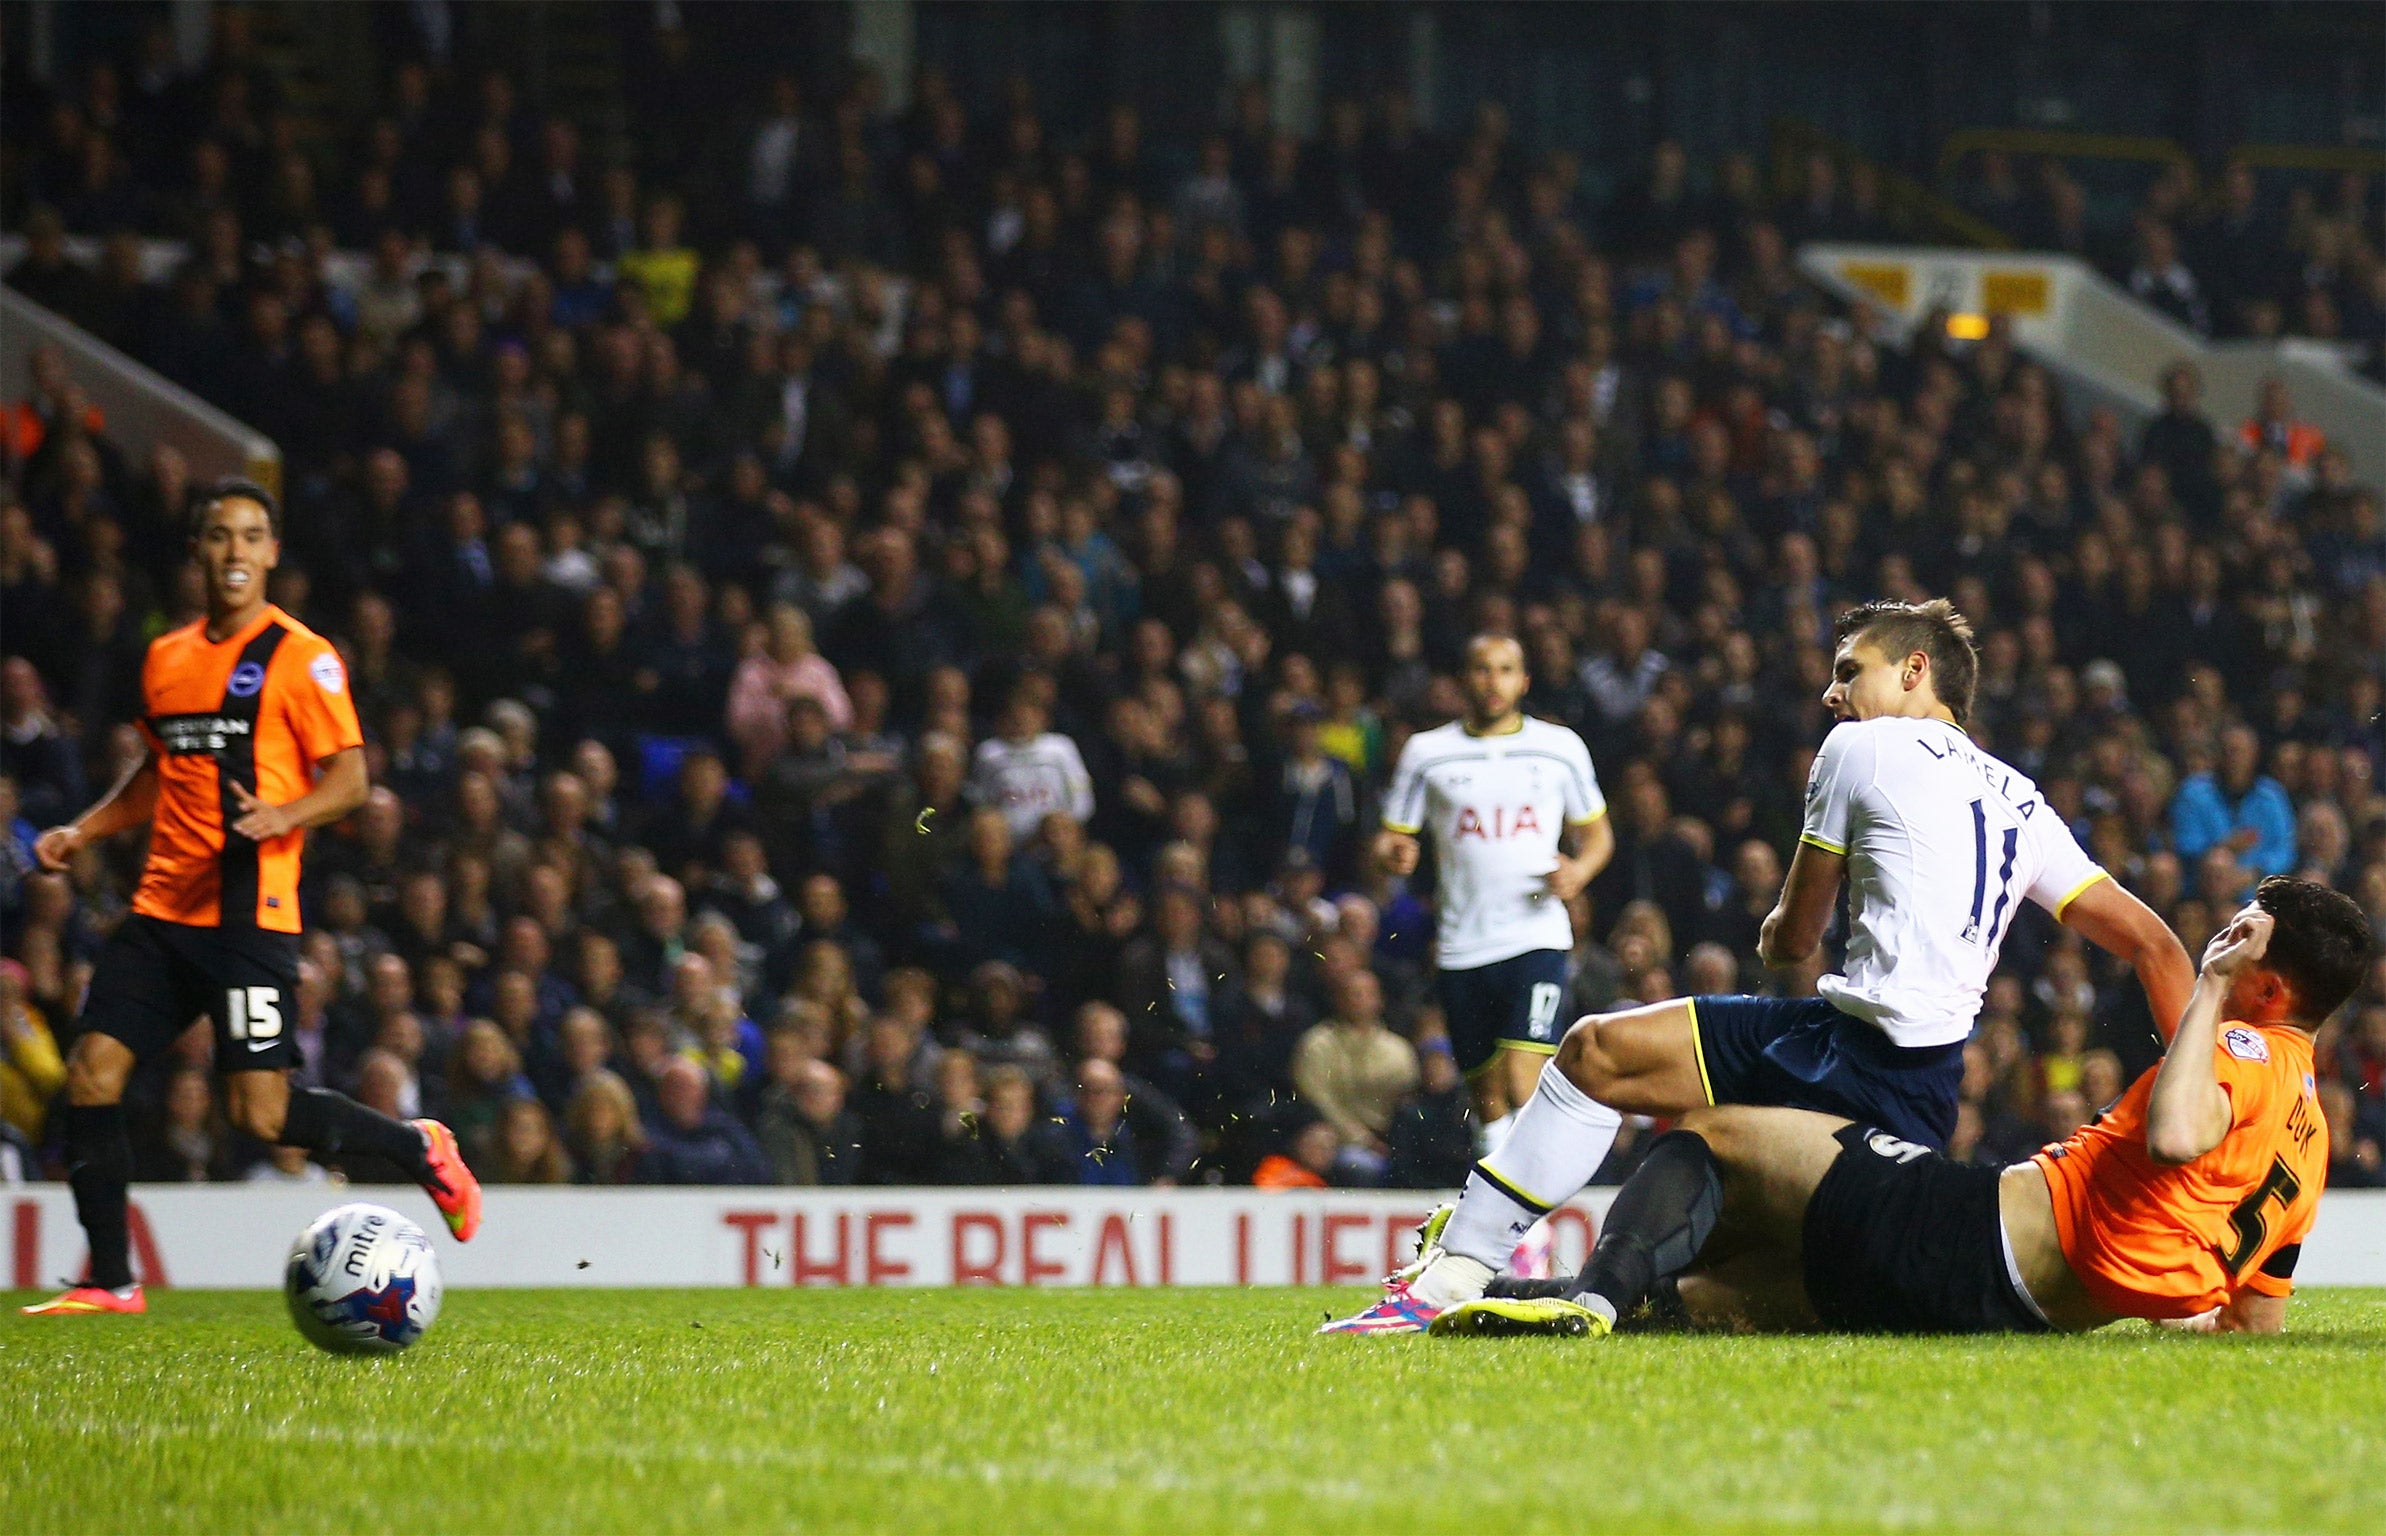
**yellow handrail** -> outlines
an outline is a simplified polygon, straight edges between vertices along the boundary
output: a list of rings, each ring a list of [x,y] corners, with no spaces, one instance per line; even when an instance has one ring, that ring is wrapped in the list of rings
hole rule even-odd
[[[2194,157],[2175,141],[2157,136],[2108,134],[2057,130],[1980,128],[1959,130],[1947,136],[1939,155],[1940,177],[1950,176],[1967,153],[1991,151],[2058,158],[2121,160],[2194,165]],[[2386,150],[2357,147],[2254,143],[2232,147],[2223,160],[2261,168],[2386,174]]]
[[[2011,250],[2017,244],[2010,235],[1932,190],[1914,177],[1874,162],[1851,145],[1835,138],[1805,119],[1785,116],[1772,119],[1770,153],[1774,162],[1773,179],[1775,192],[1792,191],[1786,165],[1791,156],[1820,151],[1844,166],[1868,162],[1881,182],[1884,211],[1904,215],[1955,242],[1984,249]]]
[[[2156,136],[2108,134],[2051,130],[1982,128],[1959,130],[1949,135],[1939,154],[1939,175],[1950,175],[1964,155],[1977,151],[1991,151],[2058,158],[2113,159],[2194,165],[2193,157],[2173,140]]]
[[[2309,170],[2328,172],[2352,171],[2372,175],[2386,174],[2386,150],[2352,147],[2254,144],[2240,146],[2230,151],[2229,160],[2260,168]]]

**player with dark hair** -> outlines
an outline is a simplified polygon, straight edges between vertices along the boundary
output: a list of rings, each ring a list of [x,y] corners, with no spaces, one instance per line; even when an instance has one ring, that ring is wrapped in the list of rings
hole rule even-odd
[[[83,846],[149,824],[151,845],[132,904],[99,957],[68,1064],[64,1121],[69,1180],[91,1249],[86,1282],[25,1312],[39,1316],[143,1312],[146,1302],[129,1269],[126,1203],[131,1157],[121,1099],[135,1065],[167,1049],[199,1013],[209,1016],[232,1124],[259,1139],[316,1152],[385,1158],[418,1178],[461,1241],[479,1226],[480,1191],[447,1127],[435,1121],[397,1122],[328,1089],[291,1090],[301,925],[298,892],[305,829],[336,821],[363,803],[369,788],[361,731],[340,659],[330,644],[266,600],[267,577],[279,561],[279,509],[263,488],[237,479],[212,486],[195,514],[191,547],[205,574],[207,616],[152,641],[142,668],[144,759],[75,822],[41,833],[34,852],[45,870],[65,871]]]
[[[2313,1077],[2313,1035],[2360,984],[2375,946],[2365,916],[2353,899],[2313,882],[2273,876],[2210,944],[2187,1010],[2164,1056],[2095,1121],[2029,1160],[2000,1169],[1961,1165],[1879,1127],[1801,1110],[1731,1106],[1695,1111],[1662,1138],[1618,1196],[1584,1273],[1572,1283],[1495,1282],[1499,1293],[1441,1314],[1435,1333],[1601,1335],[1621,1319],[1707,1326],[1950,1333],[2084,1331],[2130,1316],[2200,1331],[2278,1332],[2302,1243],[2316,1216],[2330,1151]]]
[[[1942,1147],[1954,1129],[1964,1046],[2020,901],[2030,900],[2134,968],[2161,1029],[2173,1027],[2193,985],[2193,970],[2179,941],[2149,908],[2105,876],[2031,780],[1977,747],[1965,733],[1977,670],[1970,627],[1950,603],[1870,602],[1841,618],[1827,703],[1841,720],[1820,747],[1809,779],[1804,827],[1777,905],[1762,926],[1758,952],[1770,966],[1797,965],[1814,955],[1848,883],[1848,935],[1843,972],[1822,977],[1817,998],[1687,997],[1575,1022],[1500,1146],[1475,1165],[1459,1202],[1426,1222],[1418,1261],[1390,1278],[1382,1300],[1327,1332],[1418,1332],[1446,1310],[1479,1297],[1522,1233],[1589,1182],[1613,1142],[1620,1112],[1669,1117],[1714,1104],[1791,1106],[1855,1120],[1922,1147]]]
[[[1525,715],[1521,704],[1531,682],[1521,645],[1511,636],[1481,633],[1467,644],[1463,677],[1466,717],[1411,736],[1400,754],[1384,803],[1376,857],[1393,875],[1411,875],[1420,863],[1421,837],[1430,838],[1436,855],[1436,992],[1456,1062],[1469,1082],[1476,1114],[1490,1146],[1503,1138],[1509,1116],[1529,1098],[1546,1059],[1557,1050],[1567,954],[1574,940],[1565,904],[1605,867],[1615,848],[1614,834],[1588,749],[1573,730]]]

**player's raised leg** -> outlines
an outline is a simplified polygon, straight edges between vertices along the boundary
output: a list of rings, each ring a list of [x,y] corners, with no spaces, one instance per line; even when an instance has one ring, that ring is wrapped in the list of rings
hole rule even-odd
[[[234,1125],[259,1139],[300,1148],[327,1160],[345,1153],[379,1157],[409,1172],[430,1196],[458,1241],[470,1241],[480,1223],[481,1190],[477,1179],[464,1164],[452,1132],[437,1120],[399,1121],[329,1089],[291,1091],[285,1071],[263,1070],[229,1074],[226,1078],[228,1116]]]
[[[1646,1301],[1659,1282],[1691,1270],[1721,1227],[1744,1261],[1754,1258],[1757,1267],[1744,1275],[1720,1277],[1715,1295],[1699,1295],[1695,1277],[1685,1277],[1683,1300],[1695,1317],[1730,1309],[1734,1290],[1765,1291],[1771,1310],[1780,1311],[1782,1276],[1795,1273],[1807,1203],[1842,1149],[1834,1136],[1847,1121],[1802,1110],[1724,1106],[1694,1111],[1652,1145],[1648,1157],[1619,1192],[1587,1264],[1570,1294],[1562,1298],[1478,1299],[1442,1311],[1433,1326],[1434,1333],[1488,1335],[1547,1333],[1601,1336]]]
[[[1447,1305],[1476,1296],[1527,1229],[1586,1186],[1612,1147],[1624,1112],[1673,1115],[1709,1102],[1696,1056],[1693,1001],[1681,999],[1610,1015],[1585,1016],[1570,1029],[1498,1148],[1478,1163],[1441,1240],[1452,1261],[1426,1285],[1428,1296]]]
[[[1612,1148],[1623,1111],[1671,1116],[1708,1103],[1695,1040],[1695,999],[1681,999],[1610,1015],[1585,1016],[1570,1029],[1496,1151],[1476,1163],[1457,1206],[1412,1265],[1394,1277],[1382,1302],[1327,1331],[1408,1331],[1428,1325],[1443,1311],[1480,1297],[1527,1230],[1586,1186]],[[1382,1326],[1365,1326],[1380,1310]]]

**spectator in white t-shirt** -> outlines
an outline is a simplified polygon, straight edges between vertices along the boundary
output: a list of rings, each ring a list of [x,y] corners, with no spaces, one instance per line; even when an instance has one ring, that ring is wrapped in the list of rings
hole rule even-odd
[[[1016,841],[1031,840],[1045,817],[1059,811],[1082,823],[1090,819],[1094,809],[1092,782],[1076,743],[1068,736],[1048,730],[1047,709],[1031,689],[1022,689],[1008,702],[998,735],[983,742],[976,751],[969,796],[978,805],[1002,811]]]

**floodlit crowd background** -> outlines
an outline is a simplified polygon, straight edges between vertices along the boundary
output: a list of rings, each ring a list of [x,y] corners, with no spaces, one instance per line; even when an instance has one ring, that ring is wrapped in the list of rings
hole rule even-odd
[[[509,77],[397,61],[335,161],[301,151],[229,8],[213,65],[183,77],[154,45],[6,106],[8,227],[27,238],[6,282],[270,436],[285,454],[281,605],[340,644],[370,741],[372,800],[308,845],[301,1073],[391,1113],[446,1118],[484,1179],[522,1182],[1455,1185],[1473,1154],[1466,1095],[1430,994],[1431,876],[1388,878],[1369,857],[1378,799],[1405,737],[1454,716],[1463,642],[1485,630],[1523,640],[1536,712],[1583,734],[1613,809],[1617,854],[1575,908],[1567,1017],[1688,992],[1806,992],[1824,964],[1769,973],[1753,950],[1795,836],[1837,612],[1865,597],[1951,595],[1982,636],[1977,738],[2040,782],[2098,860],[2170,919],[2194,953],[2261,875],[2300,872],[2354,893],[2386,935],[2386,531],[2377,494],[2277,388],[2250,419],[2213,419],[2187,366],[2148,427],[2066,410],[2059,382],[2005,341],[1894,343],[1797,275],[1799,241],[1885,237],[1874,182],[1819,155],[1778,186],[1744,157],[1695,165],[1671,142],[1595,200],[1574,157],[1520,145],[1495,107],[1435,137],[1397,95],[1333,101],[1314,139],[1279,131],[1255,90],[1209,135],[1161,143],[1122,100],[1081,136],[1050,130],[1028,93],[972,108],[932,71],[896,115],[867,76],[818,101],[784,78],[685,134],[689,104],[658,84],[630,103],[633,157],[595,164],[570,122],[531,117]],[[34,832],[75,815],[137,758],[138,668],[148,638],[201,612],[183,541],[194,476],[172,449],[129,456],[52,356],[0,423],[0,1129],[26,1177],[56,1176],[54,1102],[82,985],[139,867],[135,841],[88,852],[68,879],[32,867]],[[2064,172],[1989,159],[1967,170],[1967,201],[2034,247],[2086,253],[2146,301],[2217,335],[2300,333],[2379,353],[2386,315],[2375,178],[2272,196],[2245,166],[2163,175],[2122,227],[2096,227]],[[2135,983],[2036,911],[2018,925],[1968,1051],[1959,1155],[2009,1159],[2077,1126],[2157,1052]],[[200,1029],[135,1082],[142,1179],[321,1178],[322,1172],[226,1131]],[[2321,1039],[2336,1184],[2386,1183],[2386,966]],[[180,263],[145,273],[141,237],[182,242]]]

